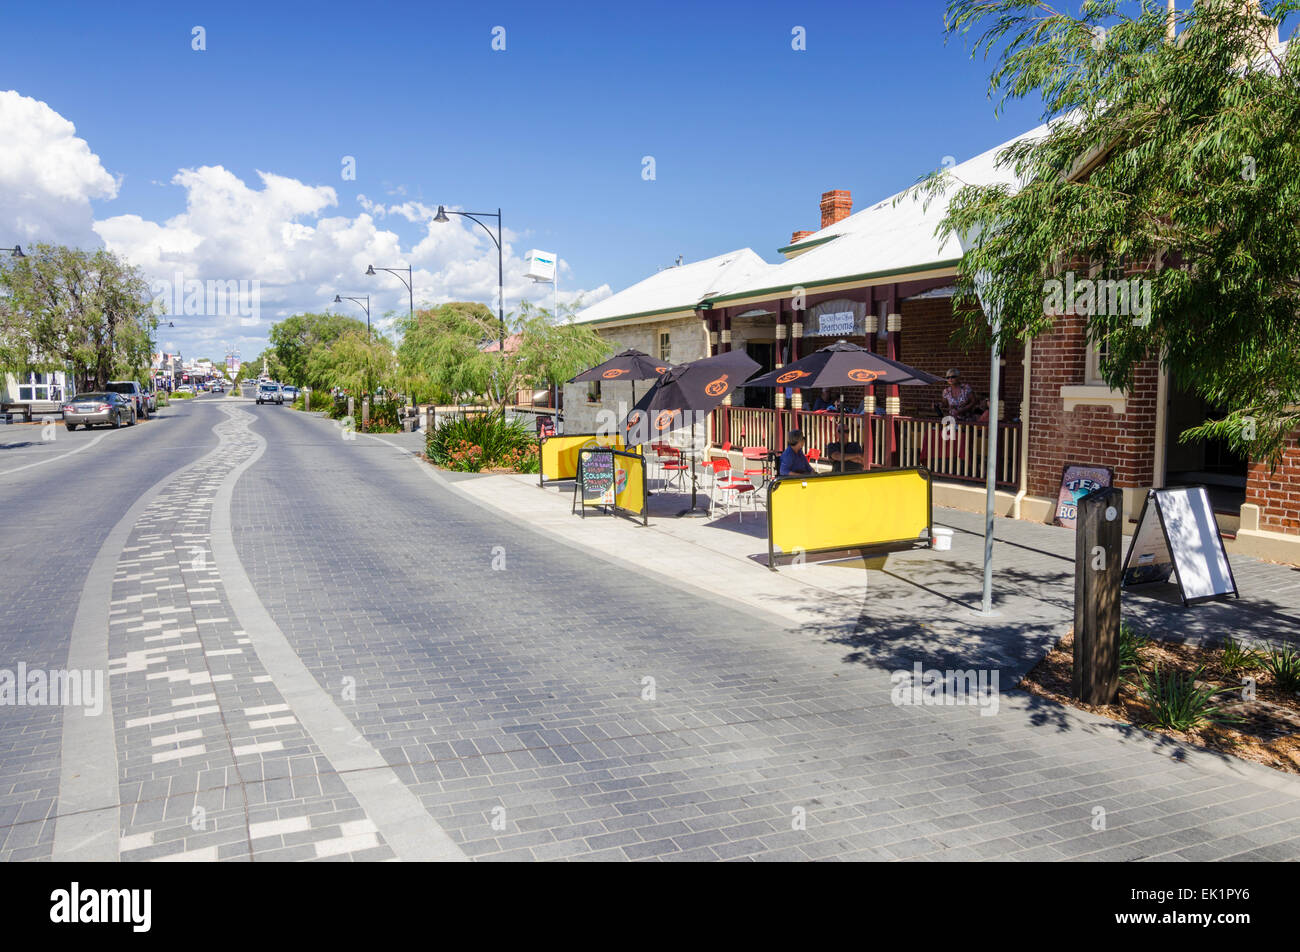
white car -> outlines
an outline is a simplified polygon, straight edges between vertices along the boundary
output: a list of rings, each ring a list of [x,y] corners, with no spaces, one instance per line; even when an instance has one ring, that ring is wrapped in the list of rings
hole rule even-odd
[[[284,401],[284,396],[283,391],[279,384],[273,383],[259,383],[256,401],[259,405],[263,403],[274,403],[278,405],[282,405]]]

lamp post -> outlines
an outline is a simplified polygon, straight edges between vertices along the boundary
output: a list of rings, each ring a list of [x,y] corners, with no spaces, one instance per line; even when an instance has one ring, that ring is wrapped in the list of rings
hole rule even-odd
[[[367,320],[367,339],[369,342],[371,335],[371,328],[370,324],[371,320],[370,313],[369,294],[365,298],[351,297],[343,297],[337,294],[333,303],[340,303],[344,300],[356,302],[364,308]]]
[[[0,248],[0,252],[11,252],[13,258],[23,258],[27,255],[22,251],[21,246],[17,244],[11,248]]]
[[[407,286],[409,298],[409,309],[408,316],[413,316],[413,270],[411,266],[406,269],[376,268],[371,264],[365,273],[366,276],[375,276],[377,271],[385,271],[393,274]],[[401,273],[404,269],[407,273],[407,277],[403,278]]]
[[[470,213],[445,209],[445,205],[439,205],[434,221],[440,223],[449,222],[448,214],[454,214],[469,218],[479,224],[492,238],[498,249],[498,305],[499,327],[499,346],[503,360],[505,355],[504,344],[504,298],[502,232],[502,221],[500,207],[496,213]],[[498,224],[496,235],[476,215],[486,217],[496,217]]]

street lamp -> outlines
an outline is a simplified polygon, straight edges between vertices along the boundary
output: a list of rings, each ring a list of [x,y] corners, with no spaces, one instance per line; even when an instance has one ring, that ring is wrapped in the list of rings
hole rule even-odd
[[[0,248],[0,252],[11,252],[13,258],[23,258],[27,255],[22,251],[21,246],[16,244],[13,248]]]
[[[376,268],[371,264],[365,273],[366,276],[375,276],[377,270],[391,273],[398,277],[408,288],[409,300],[409,316],[413,316],[413,272],[411,266],[406,269]],[[401,272],[403,270],[407,271],[407,277],[403,279]]]
[[[333,303],[340,303],[344,300],[356,302],[364,308],[367,319],[367,339],[369,340],[371,336],[369,294],[365,298],[351,297],[343,297],[337,294]]]
[[[498,249],[498,290],[499,346],[503,359],[505,354],[504,339],[504,295],[502,245],[501,235],[502,231],[502,221],[500,207],[496,213],[470,213],[459,211],[447,210],[444,205],[439,205],[437,214],[433,220],[439,223],[445,223],[449,221],[448,214],[454,214],[469,218],[479,224],[493,239]],[[496,217],[498,223],[497,234],[494,234],[476,215],[486,217]]]

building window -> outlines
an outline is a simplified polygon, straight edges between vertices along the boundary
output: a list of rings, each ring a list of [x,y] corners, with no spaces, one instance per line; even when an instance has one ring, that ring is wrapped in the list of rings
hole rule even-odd
[[[658,347],[657,356],[660,361],[668,362],[670,359],[670,332],[659,332],[658,337]]]
[[[601,383],[598,381],[591,381],[588,386],[588,392],[587,397],[588,403],[599,403],[601,400]]]
[[[21,381],[18,389],[20,402],[45,401],[62,399],[62,388],[55,379],[56,375],[52,373],[28,373],[25,379]]]
[[[1093,386],[1107,386],[1102,371],[1108,357],[1108,343],[1106,338],[1096,341],[1091,341],[1087,344],[1085,378],[1085,384]]]

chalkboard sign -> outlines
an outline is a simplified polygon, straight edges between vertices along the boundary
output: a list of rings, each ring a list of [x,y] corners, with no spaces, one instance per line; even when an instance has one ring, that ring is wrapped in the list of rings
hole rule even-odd
[[[616,490],[614,454],[611,448],[591,448],[582,450],[579,455],[579,466],[578,479],[581,489],[582,506],[612,506],[615,501]]]
[[[1110,467],[1069,464],[1064,466],[1054,519],[1055,525],[1071,528],[1076,528],[1078,502],[1084,496],[1096,490],[1111,487],[1113,480],[1113,471]]]

